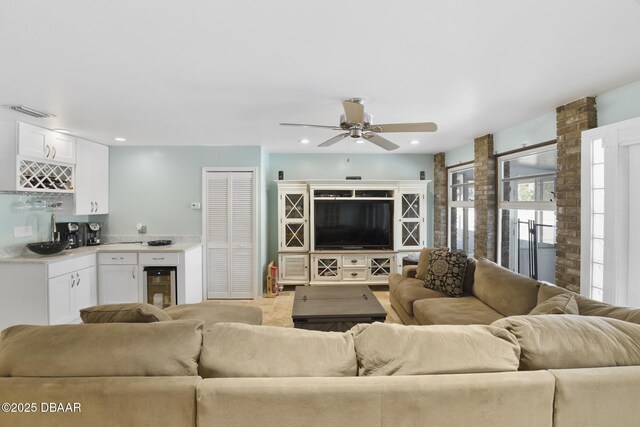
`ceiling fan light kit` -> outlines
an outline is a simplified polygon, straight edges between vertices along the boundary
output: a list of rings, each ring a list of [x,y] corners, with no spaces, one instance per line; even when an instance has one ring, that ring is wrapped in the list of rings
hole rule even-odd
[[[321,128],[333,130],[342,130],[346,131],[318,145],[318,147],[328,147],[346,138],[350,137],[356,139],[356,143],[361,143],[367,141],[372,143],[388,151],[396,150],[400,146],[377,134],[381,133],[410,132],[435,132],[437,129],[437,125],[431,122],[409,123],[372,124],[373,116],[364,112],[364,100],[357,98],[352,98],[343,101],[343,106],[345,113],[340,116],[340,127],[333,126],[291,123],[280,123],[280,125],[287,126],[296,126]]]

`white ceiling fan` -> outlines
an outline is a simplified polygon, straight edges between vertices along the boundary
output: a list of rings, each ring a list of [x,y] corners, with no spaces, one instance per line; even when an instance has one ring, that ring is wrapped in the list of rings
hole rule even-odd
[[[372,116],[364,112],[364,99],[354,98],[343,101],[343,105],[345,112],[341,117],[339,126],[287,123],[280,123],[280,125],[287,126],[295,126],[321,128],[346,131],[318,145],[318,147],[328,147],[348,137],[365,140],[370,142],[388,151],[396,150],[399,146],[377,134],[382,133],[407,132],[433,132],[437,130],[437,125],[431,122],[411,123],[371,124]]]

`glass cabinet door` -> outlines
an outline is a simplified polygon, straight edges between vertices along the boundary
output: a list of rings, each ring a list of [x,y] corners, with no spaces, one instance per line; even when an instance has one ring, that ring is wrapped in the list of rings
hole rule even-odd
[[[306,191],[282,191],[280,195],[281,210],[280,239],[280,251],[304,251],[308,250],[308,237],[309,233],[308,226],[308,196]]]
[[[399,201],[398,205],[399,211],[399,225],[400,229],[399,236],[398,249],[415,249],[424,247],[425,243],[425,195],[426,191],[423,189],[418,189],[411,191],[401,191],[399,195]]]

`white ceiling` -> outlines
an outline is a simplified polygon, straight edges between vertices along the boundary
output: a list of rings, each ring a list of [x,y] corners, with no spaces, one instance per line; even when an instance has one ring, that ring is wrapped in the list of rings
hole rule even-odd
[[[471,142],[474,137],[508,128],[552,111],[555,107],[584,96],[595,95],[640,79],[640,0],[484,0],[411,0],[394,2],[382,0],[265,1],[163,0],[0,0],[0,104],[23,104],[54,113],[57,118],[33,119],[0,107],[0,119],[19,119],[51,128],[66,128],[83,137],[115,146],[115,136],[127,137],[126,145],[261,145],[271,152],[374,153],[385,152],[371,144],[356,145],[350,138],[323,150],[314,146],[338,133],[330,130],[279,127],[280,121],[338,125],[342,99],[362,96],[376,123],[435,121],[440,129],[434,134],[384,134],[402,147],[395,153],[435,153]],[[312,140],[307,147],[297,143],[303,136]],[[419,139],[420,145],[409,145],[410,139]]]

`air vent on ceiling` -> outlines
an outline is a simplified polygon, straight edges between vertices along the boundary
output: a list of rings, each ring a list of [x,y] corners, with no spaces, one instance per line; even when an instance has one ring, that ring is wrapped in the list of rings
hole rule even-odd
[[[23,105],[4,105],[4,107],[12,109],[12,110],[38,118],[42,118],[57,117],[53,114],[37,110],[31,107]]]

